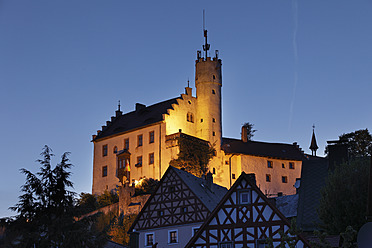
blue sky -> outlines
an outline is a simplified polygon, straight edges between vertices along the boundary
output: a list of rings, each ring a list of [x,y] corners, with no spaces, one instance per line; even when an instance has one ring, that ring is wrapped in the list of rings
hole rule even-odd
[[[46,143],[56,153],[55,164],[64,151],[72,152],[70,158],[74,165],[72,178],[76,192],[90,192],[92,180],[92,150],[91,136],[114,114],[120,99],[124,112],[132,111],[136,102],[148,105],[183,94],[188,78],[194,87],[194,62],[203,42],[202,23],[202,10],[206,9],[206,24],[212,51],[219,49],[223,65],[223,136],[228,137],[240,137],[240,125],[246,122],[254,123],[257,130],[254,140],[288,143],[296,142],[308,153],[314,123],[319,147],[318,154],[323,154],[326,141],[336,139],[340,134],[366,128],[372,130],[371,96],[372,86],[372,0],[322,0],[302,1],[298,0],[190,1],[67,0],[62,1],[38,0],[0,0],[0,127],[2,131],[0,165],[0,217],[14,215],[7,208],[17,203],[24,177],[18,170],[23,167],[35,171],[39,166],[35,161]]]

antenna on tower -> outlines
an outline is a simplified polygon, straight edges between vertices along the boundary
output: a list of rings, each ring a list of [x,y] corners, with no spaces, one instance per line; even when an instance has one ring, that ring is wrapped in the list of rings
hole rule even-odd
[[[207,59],[207,53],[210,48],[210,44],[207,43],[207,30],[205,28],[205,11],[203,8],[203,29],[205,40],[205,45],[203,45],[203,49],[205,52],[205,59]]]
[[[118,111],[120,111],[120,106],[121,108],[120,101],[120,100],[118,100]]]

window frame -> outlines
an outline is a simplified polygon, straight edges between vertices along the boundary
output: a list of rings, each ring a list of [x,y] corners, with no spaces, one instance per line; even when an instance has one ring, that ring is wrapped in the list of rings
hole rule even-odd
[[[137,147],[142,147],[143,145],[143,134],[139,134],[141,135],[137,135]]]
[[[288,183],[288,177],[286,176],[282,176],[282,183]]]
[[[149,233],[145,233],[145,247],[152,247],[154,245],[155,241],[155,233],[153,232]],[[148,238],[149,235],[152,235],[152,243],[150,244],[147,242],[149,241]]]
[[[238,205],[250,205],[252,202],[252,190],[248,189],[241,189],[243,190],[238,190],[237,193],[237,197],[238,197],[237,201]],[[248,202],[242,202],[242,198],[241,195],[248,193]]]
[[[176,244],[180,243],[178,241],[178,230],[176,229],[171,229],[173,230],[168,230],[168,244]],[[176,234],[175,238],[175,242],[171,242],[174,241],[173,236],[172,238],[171,234],[174,233]]]
[[[108,155],[108,144],[106,144],[102,146],[102,156],[104,157]]]
[[[108,166],[106,165],[102,167],[102,177],[107,177],[108,175]]]
[[[150,131],[149,134],[149,144],[154,143],[155,139],[155,131]]]
[[[272,169],[273,167],[273,161],[271,160],[267,160],[267,168],[268,168]]]
[[[141,156],[137,156],[137,162],[135,166],[138,167],[142,167],[143,163],[143,159],[142,154]]]
[[[271,182],[272,178],[271,180],[271,174],[266,174],[266,182]],[[269,179],[269,180],[268,181],[268,179]]]
[[[125,138],[127,139],[124,139],[124,149],[129,150],[129,147],[130,143],[129,142],[129,138]]]
[[[295,163],[293,162],[289,162],[289,169],[295,169]]]
[[[149,165],[153,165],[155,161],[154,154],[155,153],[149,153]]]

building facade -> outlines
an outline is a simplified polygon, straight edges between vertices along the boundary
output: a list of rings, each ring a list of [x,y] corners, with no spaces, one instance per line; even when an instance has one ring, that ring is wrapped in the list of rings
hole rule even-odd
[[[176,159],[179,150],[173,139],[180,135],[186,135],[206,141],[215,148],[216,152],[209,164],[209,169],[213,173],[214,181],[222,186],[229,187],[236,181],[235,177],[243,171],[250,173],[256,173],[260,188],[269,195],[295,193],[294,182],[300,177],[303,154],[296,145],[268,143],[229,139],[222,136],[221,100],[222,78],[222,62],[219,58],[217,49],[213,58],[208,56],[209,44],[205,43],[204,47],[205,57],[201,56],[201,51],[197,51],[197,58],[195,64],[195,80],[196,96],[193,96],[192,90],[189,86],[185,88],[185,93],[178,97],[149,106],[137,103],[134,111],[123,114],[119,107],[115,114],[93,137],[92,141],[94,145],[93,172],[93,181],[92,194],[100,194],[106,190],[112,190],[121,185],[127,180],[132,183],[145,177],[149,178],[160,179],[167,169],[171,160]]]

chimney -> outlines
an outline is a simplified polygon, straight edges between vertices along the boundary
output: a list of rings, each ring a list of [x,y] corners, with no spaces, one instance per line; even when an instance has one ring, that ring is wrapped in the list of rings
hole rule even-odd
[[[246,143],[248,141],[247,134],[247,129],[243,126],[242,125],[241,136],[241,140]]]
[[[252,184],[256,185],[256,178],[254,173],[249,173],[251,174],[247,174],[249,180]]]
[[[206,175],[205,180],[206,178],[206,185],[212,192],[213,190],[212,191],[213,183],[213,176],[211,172],[209,171]]]
[[[136,103],[135,108],[136,111],[138,111],[142,109],[146,108],[146,105],[140,103]]]

